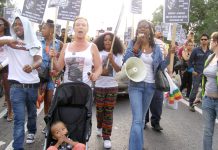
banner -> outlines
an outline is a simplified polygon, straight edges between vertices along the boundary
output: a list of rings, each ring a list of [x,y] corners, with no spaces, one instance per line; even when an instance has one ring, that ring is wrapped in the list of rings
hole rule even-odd
[[[12,23],[14,19],[16,13],[14,12],[16,12],[16,8],[10,8],[4,7],[3,17],[7,20],[8,20],[9,23]]]
[[[163,22],[168,23],[188,23],[189,21],[189,14],[190,0],[165,0],[164,12],[163,15],[164,15],[163,18],[164,18]]]
[[[155,31],[157,31],[162,32],[163,36],[167,38],[167,40],[172,40],[172,24],[168,23],[161,23],[161,25],[156,25],[155,27]],[[176,40],[175,38],[176,42],[177,42],[181,44],[183,44],[186,39],[186,30],[182,28],[182,25],[178,24],[177,23],[176,32]]]
[[[11,7],[15,6],[15,0],[6,0],[6,5],[7,7]]]
[[[67,6],[68,6],[69,2],[69,0],[50,0],[48,6],[49,7],[55,7],[60,6],[58,7],[64,6],[62,7]]]
[[[59,35],[61,34],[61,25],[60,24],[56,24],[56,34]]]
[[[22,16],[29,18],[30,21],[33,22],[40,24],[42,23],[43,17],[45,11],[47,0],[25,0],[23,7]]]
[[[75,0],[73,1],[69,1],[67,6],[63,6],[59,7],[58,15],[57,19],[65,20],[74,21],[74,20],[78,15],[79,17],[81,5],[81,0]]]
[[[128,27],[127,33],[126,31],[124,34],[124,40],[125,42],[129,42],[131,40],[132,28],[133,27]]]
[[[142,12],[142,0],[132,0],[131,3],[131,12],[134,14],[141,14]]]

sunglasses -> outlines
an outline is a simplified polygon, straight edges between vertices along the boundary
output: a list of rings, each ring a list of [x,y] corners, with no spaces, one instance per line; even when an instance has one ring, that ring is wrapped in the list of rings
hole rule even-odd
[[[207,41],[209,39],[201,39],[201,41]]]

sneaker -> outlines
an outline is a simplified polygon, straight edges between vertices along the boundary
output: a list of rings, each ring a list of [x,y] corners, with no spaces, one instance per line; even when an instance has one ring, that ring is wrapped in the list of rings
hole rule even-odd
[[[30,134],[32,133],[28,134],[27,133],[26,142],[28,144],[30,144],[35,142],[35,134]]]
[[[195,112],[195,110],[194,106],[189,106],[189,110],[192,112]]]
[[[147,124],[144,124],[144,130],[148,128]]]
[[[46,134],[47,132],[47,127],[45,127],[42,131],[43,134]]]
[[[159,125],[161,124],[155,124],[153,125],[152,126],[155,131],[159,131],[159,132],[164,129]]]
[[[97,136],[102,136],[102,128],[97,128],[96,132]]]
[[[104,140],[104,148],[108,149],[111,148],[111,141],[109,140]]]

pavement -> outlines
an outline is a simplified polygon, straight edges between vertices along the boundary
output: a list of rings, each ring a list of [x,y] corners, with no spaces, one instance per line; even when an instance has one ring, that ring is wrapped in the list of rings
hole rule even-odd
[[[202,138],[203,128],[202,121],[201,108],[199,107],[199,111],[193,112],[188,111],[187,100],[183,100],[178,103],[178,109],[176,110],[170,109],[163,106],[163,112],[161,122],[161,126],[165,129],[161,132],[154,131],[150,125],[144,130],[144,134],[145,142],[144,146],[146,150],[202,150]],[[111,138],[112,142],[112,146],[111,150],[128,150],[128,145],[129,133],[131,125],[132,116],[128,98],[127,96],[118,97],[117,103],[114,112],[114,116],[113,129]],[[13,122],[8,122],[4,119],[2,117],[5,111],[5,107],[2,107],[3,103],[3,97],[0,100],[0,150],[12,150],[11,146],[12,142],[12,134]],[[44,115],[43,113],[43,109],[38,110],[38,120],[37,124],[38,130],[36,135],[36,139],[35,143],[31,144],[24,144],[26,150],[43,150],[44,136],[41,132],[45,125],[43,119]],[[93,124],[91,137],[88,143],[88,150],[104,150],[103,146],[103,142],[102,138],[97,137],[95,132],[96,130],[96,125],[95,108],[93,105],[93,111],[92,122]],[[215,127],[214,140],[214,150],[218,150],[218,145],[215,143],[218,143],[218,128],[217,123]]]

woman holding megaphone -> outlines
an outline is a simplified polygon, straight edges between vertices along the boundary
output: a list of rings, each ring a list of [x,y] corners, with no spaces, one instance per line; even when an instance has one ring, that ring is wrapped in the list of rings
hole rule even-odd
[[[142,150],[144,144],[143,131],[145,119],[145,115],[148,110],[150,104],[156,88],[155,83],[155,77],[158,67],[162,70],[166,68],[169,63],[169,57],[168,55],[164,61],[163,58],[162,53],[159,46],[155,44],[154,37],[154,33],[153,28],[151,23],[145,20],[141,20],[138,24],[135,38],[131,41],[130,41],[123,59],[124,63],[126,62],[128,58],[132,57],[136,57],[140,59],[145,63],[144,68],[141,68],[141,70],[146,70],[146,74],[145,78],[141,81],[137,82],[130,80],[128,90],[130,101],[133,118],[132,123],[130,134],[129,143],[129,150]]]

